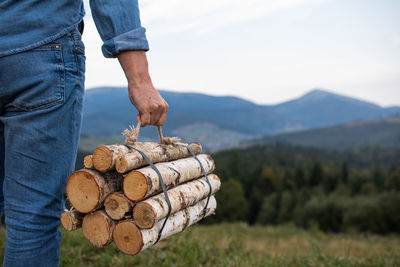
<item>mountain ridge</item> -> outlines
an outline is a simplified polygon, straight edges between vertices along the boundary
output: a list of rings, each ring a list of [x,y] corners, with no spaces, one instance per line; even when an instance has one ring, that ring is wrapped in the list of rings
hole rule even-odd
[[[332,93],[317,88],[298,98],[275,105],[260,105],[238,97],[230,96],[214,96],[198,93],[181,93],[162,90],[158,90],[170,105],[166,123],[163,129],[166,135],[184,136],[186,142],[199,141],[205,144],[214,144],[207,149],[219,149],[235,145],[246,140],[288,132],[336,125],[353,121],[379,118],[397,114],[400,114],[400,106],[385,108],[369,102]],[[101,87],[100,88],[87,90],[84,101],[84,114],[82,134],[88,137],[116,137],[131,124],[136,124],[136,110],[130,102],[126,87]],[[157,139],[156,130],[151,127],[146,127],[141,130],[141,140]]]

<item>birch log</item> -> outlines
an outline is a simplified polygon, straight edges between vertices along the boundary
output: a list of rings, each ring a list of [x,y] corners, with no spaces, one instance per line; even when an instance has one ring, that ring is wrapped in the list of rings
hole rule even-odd
[[[138,201],[144,199],[144,198],[158,193],[162,191],[157,174],[151,167],[145,167],[129,172],[125,177],[123,183],[123,190],[125,195],[132,201]],[[164,182],[168,189],[176,185],[193,179],[202,176],[200,165],[193,157],[181,159],[175,161],[155,164],[155,165],[161,174]],[[214,160],[209,155],[201,154],[198,157],[204,168],[207,173],[211,173],[215,168]]]
[[[92,157],[93,157],[92,155],[88,155],[84,157],[84,167],[88,169],[92,169],[94,168],[93,161]]]
[[[100,210],[93,213],[87,215],[83,218],[82,229],[84,235],[87,240],[93,245],[97,247],[104,247],[112,242],[112,233],[115,226],[115,222],[110,218],[107,215],[104,210]]]
[[[66,211],[61,214],[61,218],[60,218],[62,226],[68,231],[72,231],[77,229],[81,227],[83,214],[80,213],[75,210],[70,210],[72,211]]]
[[[179,145],[165,145],[157,143],[135,143],[134,147],[145,153],[148,158],[154,163],[171,161],[191,156],[190,152],[188,151],[186,147]],[[117,157],[115,165],[116,170],[120,173],[125,173],[128,171],[144,166],[148,164],[138,151],[132,151],[134,152]],[[189,146],[195,154],[201,153],[202,149],[201,145],[198,143],[194,143],[189,145]],[[152,146],[148,146],[148,144]]]
[[[195,204],[209,195],[210,189],[205,177],[180,185],[167,191],[171,205],[171,214],[172,214],[187,207]],[[149,198],[136,204],[133,210],[133,217],[138,227],[142,229],[150,229],[160,220],[166,217],[168,212],[168,206],[164,194],[162,193]],[[220,180],[217,175],[211,173],[208,177],[212,188],[211,193],[213,196],[220,188]]]
[[[139,229],[136,225],[133,220],[126,220],[118,223],[113,232],[113,236],[114,242],[118,249],[124,253],[130,255],[134,255],[153,245],[156,241],[158,236],[159,230],[163,224],[163,220],[159,221],[152,229]],[[161,240],[177,233],[181,232],[189,226],[197,222],[203,218],[203,210],[207,200],[202,200],[196,204],[178,212],[169,217],[161,236]],[[212,215],[216,208],[216,201],[214,196],[212,196],[206,211],[206,216]]]
[[[106,173],[101,173],[94,170],[84,169],[72,173],[67,182],[66,191],[67,196],[72,206],[78,211],[82,213],[87,213],[95,210],[101,208],[106,197],[113,192],[118,191],[121,189],[123,177],[115,171]]]
[[[118,192],[114,192],[107,197],[104,202],[104,207],[106,212],[108,216],[114,220],[120,220],[125,217],[125,215],[131,212],[133,206],[133,202],[126,198],[123,193]]]
[[[93,153],[93,160],[94,166],[98,171],[104,172],[115,169],[117,161],[118,167],[118,172],[123,173],[142,166],[147,165],[147,163],[138,151],[121,144],[114,144],[116,145],[102,146],[96,148]],[[166,145],[154,142],[136,142],[133,147],[145,153],[150,159],[154,163],[174,160],[190,156],[190,154],[186,147],[178,145]],[[194,143],[189,145],[195,154],[199,154],[202,149],[200,143]]]

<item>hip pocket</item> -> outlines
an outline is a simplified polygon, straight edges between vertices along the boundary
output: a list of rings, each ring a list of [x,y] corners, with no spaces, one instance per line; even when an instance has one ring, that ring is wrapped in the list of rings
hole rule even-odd
[[[17,91],[15,97],[10,105],[26,111],[31,111],[49,107],[64,101],[65,93],[65,69],[63,61],[62,49],[62,45],[57,43],[47,44],[29,51],[14,55],[12,61],[16,64],[12,64],[13,72],[18,74],[16,84]]]

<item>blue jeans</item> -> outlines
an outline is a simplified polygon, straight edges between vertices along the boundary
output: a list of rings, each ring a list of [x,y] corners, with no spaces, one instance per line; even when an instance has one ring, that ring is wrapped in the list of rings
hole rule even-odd
[[[0,190],[0,215],[4,209],[7,232],[3,266],[59,266],[61,233],[58,228],[60,221],[60,215],[64,208],[64,197],[66,180],[74,168],[82,119],[82,105],[84,90],[84,79],[85,63],[84,48],[78,27],[53,42],[28,51],[0,58]]]

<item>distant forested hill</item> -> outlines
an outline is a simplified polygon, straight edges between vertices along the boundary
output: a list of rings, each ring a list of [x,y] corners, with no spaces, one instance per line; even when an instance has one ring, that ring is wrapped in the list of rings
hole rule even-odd
[[[341,149],[361,147],[371,146],[394,147],[400,147],[400,116],[386,118],[354,122],[336,126],[289,133],[266,137],[256,142],[268,144],[275,143],[285,143],[295,145],[307,146],[334,149]]]

